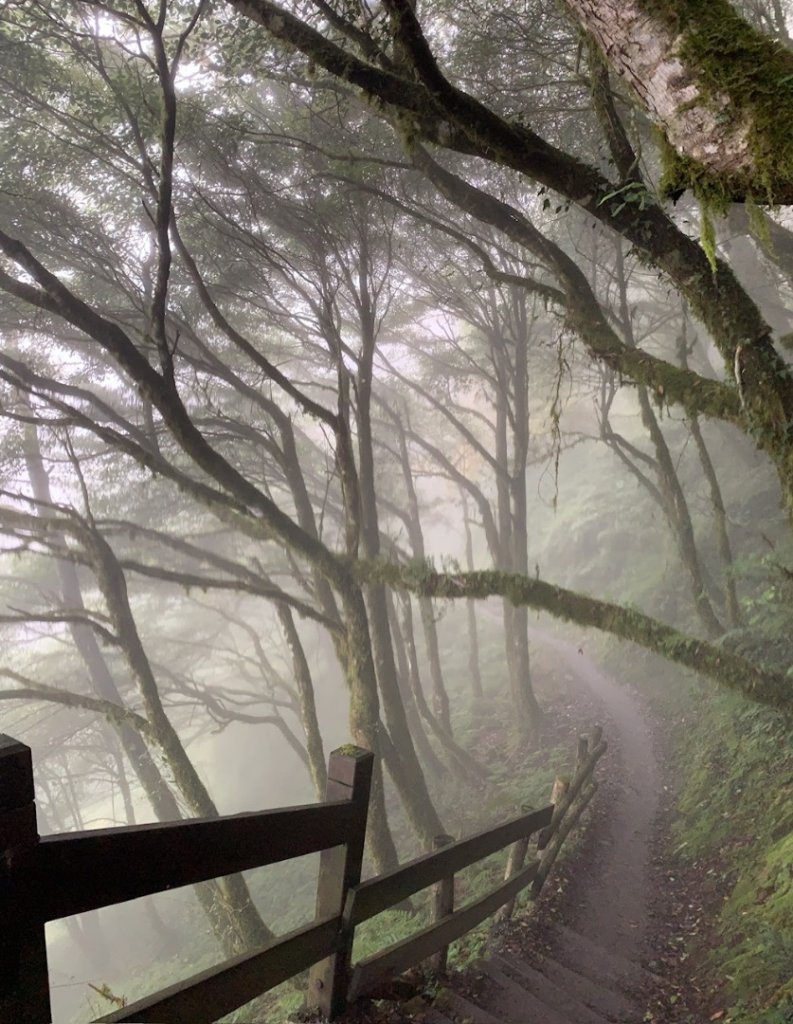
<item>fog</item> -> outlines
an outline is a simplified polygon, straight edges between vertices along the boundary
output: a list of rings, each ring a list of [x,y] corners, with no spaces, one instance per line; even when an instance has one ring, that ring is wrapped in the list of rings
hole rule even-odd
[[[789,804],[781,788],[789,746],[791,561],[791,345],[793,258],[790,213],[750,191],[736,203],[670,187],[658,131],[581,35],[576,17],[545,4],[450,6],[418,13],[448,75],[490,111],[481,124],[430,89],[397,29],[399,4],[308,14],[304,36],[282,12],[262,26],[229,3],[106,3],[36,1],[0,10],[3,80],[0,188],[0,631],[0,732],[32,749],[38,833],[45,836],[239,814],[324,801],[329,752],[351,743],[375,754],[363,876],[386,874],[449,835],[458,840],[549,801],[554,781],[573,770],[577,738],[601,724],[609,744],[600,790],[576,835],[553,898],[578,941],[603,948],[700,995],[690,1018],[774,1024],[783,1018],[752,1016],[761,1001],[782,1013],[791,910],[778,865],[789,865]],[[318,854],[47,923],[47,953],[53,1021],[82,1024],[315,920]],[[402,939],[427,921],[426,894],[359,927],[353,960]],[[299,1019],[306,978],[296,978],[227,1019],[278,1023]],[[458,877],[458,896],[473,899],[505,871],[493,860]],[[785,5],[759,5],[751,29],[786,37]],[[452,964],[461,969],[489,951],[483,931],[453,947]],[[350,78],[316,41],[324,35],[373,74]],[[732,988],[720,995],[729,945],[737,948]],[[758,936],[776,951],[756,981]],[[751,817],[763,792],[778,830]],[[738,877],[765,878],[763,893],[744,893]],[[0,990],[0,1024],[20,993]],[[714,949],[711,972],[689,973]],[[557,956],[580,957],[568,935]],[[741,836],[760,833],[751,856]]]

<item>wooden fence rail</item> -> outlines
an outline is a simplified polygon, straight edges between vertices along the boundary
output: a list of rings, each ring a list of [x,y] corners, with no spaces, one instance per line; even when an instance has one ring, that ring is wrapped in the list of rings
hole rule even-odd
[[[425,960],[443,970],[449,944],[502,908],[502,917],[510,917],[518,894],[531,885],[536,897],[565,839],[594,793],[593,771],[606,746],[600,729],[579,739],[575,775],[569,780],[556,780],[551,803],[455,843],[449,836],[437,837],[436,849],[387,874],[361,882],[361,872],[373,759],[371,753],[349,745],[330,754],[326,800],[322,804],[191,821],[72,833],[40,838],[37,833],[31,753],[24,744],[0,735],[0,1024],[40,1024],[51,1020],[44,926],[47,921],[314,852],[321,852],[315,920],[309,925],[220,964],[103,1017],[98,1021],[210,1024],[291,977],[311,968],[306,1004],[334,1020],[351,1000],[375,991],[387,978]],[[356,926],[433,885],[432,922],[411,936],[353,965],[352,949]],[[509,845],[505,880],[486,895],[460,908],[454,908],[454,877],[456,873]],[[524,864],[532,835],[539,836],[537,857]]]

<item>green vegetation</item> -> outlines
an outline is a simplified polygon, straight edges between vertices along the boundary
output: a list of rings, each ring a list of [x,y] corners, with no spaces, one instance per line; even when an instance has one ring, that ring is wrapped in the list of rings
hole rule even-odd
[[[703,963],[708,974],[722,982],[724,1001],[732,1007],[729,1019],[737,1024],[783,1024],[793,1011],[793,985],[790,968],[793,958],[793,754],[789,732],[776,716],[734,697],[710,698],[690,728],[683,731],[678,754],[686,768],[676,832],[677,853],[683,863],[702,871],[704,884],[715,875],[726,897],[722,908],[705,907],[715,913],[715,923],[690,950]]]
[[[0,124],[0,375],[3,699],[13,711],[8,730],[29,742],[37,761],[38,811],[52,831],[222,813],[325,792],[327,749],[350,740],[376,757],[366,870],[387,872],[446,832],[464,836],[547,798],[552,777],[567,766],[571,711],[556,706],[551,667],[530,649],[530,608],[596,645],[588,630],[636,645],[616,676],[664,663],[651,680],[675,699],[684,668],[777,711],[751,713],[737,696],[699,709],[679,755],[689,772],[678,845],[682,856],[725,860],[730,886],[714,960],[742,1014],[781,1005],[789,907],[790,821],[776,801],[793,699],[788,655],[793,552],[783,549],[793,509],[793,373],[773,336],[792,337],[793,230],[758,210],[793,198],[793,55],[764,29],[788,41],[789,0],[741,18],[731,0],[644,0],[662,49],[673,34],[684,67],[666,84],[709,113],[678,148],[693,156],[715,151],[720,177],[662,144],[665,190],[693,189],[702,206],[700,250],[685,209],[664,209],[654,188],[655,144],[642,117],[629,117],[618,66],[583,51],[581,28],[549,4],[343,4],[280,5],[274,0],[39,0],[0,6],[4,102]],[[52,967],[110,1004],[142,994],[308,922],[314,914],[317,857],[177,894],[162,916],[131,910],[134,954],[109,941],[121,913],[54,926]],[[426,920],[426,897],[416,896],[414,914],[391,910],[359,931],[356,957],[410,934]],[[460,876],[459,902],[475,899],[502,874],[503,855]],[[720,250],[713,220],[738,196],[749,209]],[[300,1000],[292,982],[256,1009],[274,1022]],[[454,947],[451,963],[463,963],[482,947],[484,928]],[[155,974],[128,981],[157,941]]]

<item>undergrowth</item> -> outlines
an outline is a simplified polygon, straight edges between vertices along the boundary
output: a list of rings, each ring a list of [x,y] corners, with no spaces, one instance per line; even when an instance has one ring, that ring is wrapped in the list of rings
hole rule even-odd
[[[718,696],[706,702],[694,726],[681,737],[679,754],[687,769],[679,804],[680,816],[676,825],[677,852],[683,863],[719,878],[724,893],[723,906],[717,910],[714,928],[691,951],[702,960],[705,970],[720,983],[722,1001],[731,1007],[725,1020],[740,1024],[791,1024],[793,1013],[793,755],[790,723],[772,712],[730,696]]]

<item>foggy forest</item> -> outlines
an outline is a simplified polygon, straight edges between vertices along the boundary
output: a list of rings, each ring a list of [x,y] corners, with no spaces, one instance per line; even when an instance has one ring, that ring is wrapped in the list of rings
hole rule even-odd
[[[793,2],[776,0],[0,0],[0,1005],[0,1024],[111,1020],[472,1024],[793,1024]]]

